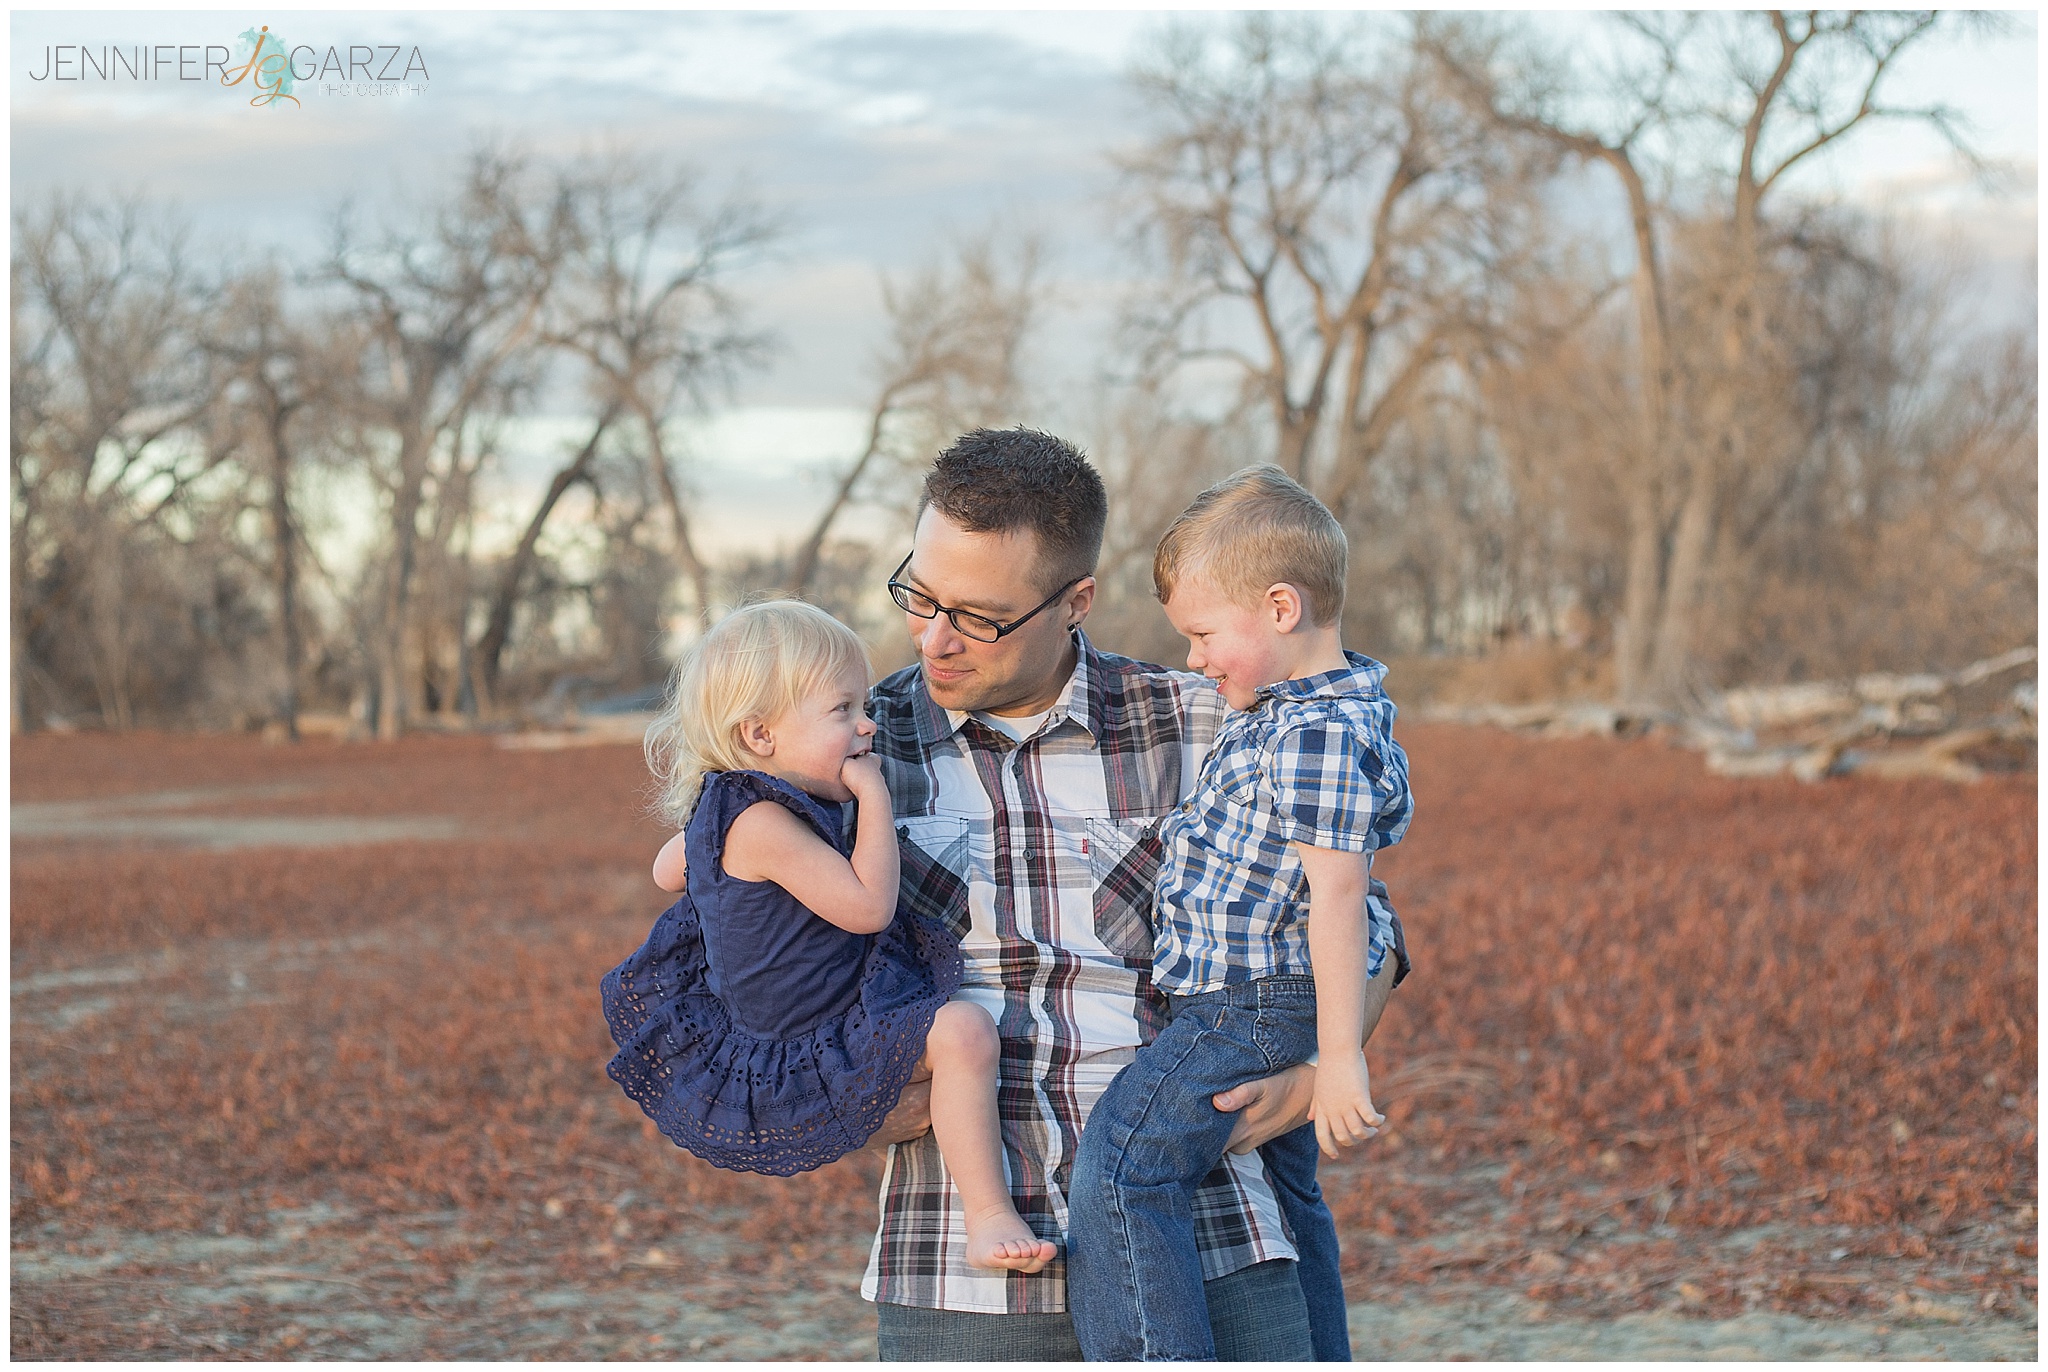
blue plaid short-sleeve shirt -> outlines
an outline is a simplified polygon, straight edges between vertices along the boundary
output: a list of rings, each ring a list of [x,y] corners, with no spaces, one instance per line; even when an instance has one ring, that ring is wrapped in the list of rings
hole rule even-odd
[[[1207,754],[1190,797],[1161,824],[1162,865],[1155,896],[1154,986],[1175,994],[1194,994],[1273,975],[1309,973],[1307,879],[1293,844],[1367,854],[1399,841],[1413,816],[1406,755],[1390,734],[1396,708],[1380,688],[1386,668],[1361,654],[1346,652],[1347,668],[1263,687],[1251,708],[1228,717]],[[1370,975],[1377,975],[1396,937],[1394,916],[1382,884],[1373,880],[1368,897]]]

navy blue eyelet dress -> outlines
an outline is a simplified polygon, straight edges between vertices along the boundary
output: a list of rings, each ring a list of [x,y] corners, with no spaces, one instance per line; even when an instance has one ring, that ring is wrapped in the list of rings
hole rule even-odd
[[[866,1143],[890,1111],[919,1060],[934,1016],[961,980],[958,944],[946,929],[903,908],[880,934],[854,935],[817,916],[774,882],[745,882],[726,876],[721,863],[728,828],[741,812],[763,799],[787,806],[844,856],[852,851],[837,809],[778,779],[751,770],[710,773],[686,829],[687,891],[658,919],[644,946],[601,980],[605,1016],[618,1050],[606,1071],[673,1142],[717,1167],[787,1176],[821,1167]]]

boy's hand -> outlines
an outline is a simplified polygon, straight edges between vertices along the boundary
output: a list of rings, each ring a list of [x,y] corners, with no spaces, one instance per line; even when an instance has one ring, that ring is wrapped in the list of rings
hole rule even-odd
[[[1322,1059],[1317,1066],[1314,1098],[1311,1111],[1321,1152],[1332,1160],[1340,1157],[1339,1148],[1351,1148],[1376,1135],[1386,1119],[1372,1106],[1369,1072],[1363,1052]]]

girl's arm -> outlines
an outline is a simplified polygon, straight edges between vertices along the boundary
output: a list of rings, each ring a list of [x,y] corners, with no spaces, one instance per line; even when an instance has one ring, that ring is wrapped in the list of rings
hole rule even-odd
[[[653,863],[652,876],[658,888],[673,893],[683,891],[686,885],[687,867],[684,832],[677,832],[659,851]]]
[[[842,776],[858,803],[861,822],[850,862],[785,807],[772,801],[753,804],[735,819],[727,832],[723,868],[730,877],[746,881],[773,881],[820,917],[855,934],[875,933],[889,926],[898,903],[898,853],[887,789],[878,764],[870,755],[848,761]]]

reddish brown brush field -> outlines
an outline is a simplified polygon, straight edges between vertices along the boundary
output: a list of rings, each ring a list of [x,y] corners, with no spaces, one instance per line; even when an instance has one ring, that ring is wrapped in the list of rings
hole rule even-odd
[[[1610,1307],[1646,1304],[1675,1282],[1698,1307],[1895,1308],[1902,1278],[1917,1291],[1969,1293],[1980,1309],[2020,1309],[2035,1293],[2037,947],[2035,781],[1803,784],[1711,778],[1693,755],[1654,742],[1534,741],[1481,730],[1409,728],[1420,817],[1383,867],[1420,960],[1375,1045],[1393,1135],[1349,1173],[1341,1213],[1388,1243],[1358,1246],[1374,1281],[1427,1282],[1441,1266],[1470,1262],[1528,1284],[1531,1296]],[[1757,1239],[1712,1262],[1689,1239],[1734,1232]],[[1457,1246],[1442,1241],[1469,1206],[1484,1216]],[[1483,1203],[1466,1182],[1488,1172],[1491,1197]]]
[[[12,762],[12,1351],[16,1357],[862,1356],[873,1344],[845,1315],[872,1223],[878,1163],[863,1156],[787,1182],[721,1173],[669,1147],[607,1079],[597,979],[637,944],[664,902],[645,874],[662,831],[640,813],[648,781],[635,748],[505,751],[480,738],[267,747],[244,737],[81,736],[16,739]],[[1944,1322],[2032,1321],[2036,1290],[2036,802],[2033,776],[1975,784],[1723,780],[1661,742],[1537,742],[1483,729],[1406,727],[1419,802],[1412,834],[1382,862],[1417,960],[1370,1053],[1390,1131],[1326,1174],[1359,1300],[1423,1301],[1500,1287],[1540,1318],[1664,1309],[1712,1319],[1751,1310]],[[731,1316],[680,1345],[634,1313],[684,1307]],[[363,816],[418,825],[420,841],[341,841]]]

